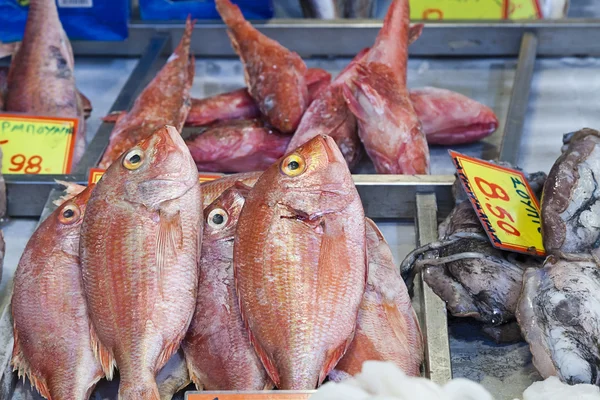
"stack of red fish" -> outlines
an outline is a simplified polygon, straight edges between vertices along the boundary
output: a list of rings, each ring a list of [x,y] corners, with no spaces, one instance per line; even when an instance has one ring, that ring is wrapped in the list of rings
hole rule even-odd
[[[389,248],[377,226],[366,217],[344,156],[330,136],[318,135],[270,165],[264,173],[234,175],[200,186],[196,165],[179,132],[172,126],[162,127],[123,153],[107,170],[99,182],[78,194],[70,193],[63,204],[43,222],[31,238],[17,267],[12,302],[15,341],[12,364],[46,399],[88,399],[100,378],[112,379],[115,367],[120,371],[119,400],[165,399],[165,387],[157,385],[157,373],[181,347],[185,356],[186,376],[170,384],[166,399],[191,379],[200,390],[314,389],[328,377],[337,381],[357,373],[366,359],[392,361],[410,375],[418,375],[424,352],[421,333],[406,287],[393,260]]]
[[[361,159],[363,146],[380,174],[426,174],[429,170],[429,154],[427,143],[447,145],[468,143],[479,140],[495,131],[499,122],[491,109],[458,93],[436,88],[426,88],[409,91],[406,86],[408,45],[420,36],[423,25],[410,26],[408,0],[396,0],[392,3],[373,47],[360,52],[332,82],[330,74],[322,69],[308,69],[300,56],[259,32],[244,18],[238,7],[229,0],[216,0],[217,8],[228,28],[231,41],[245,68],[246,88],[200,100],[192,99],[191,109],[178,115],[177,123],[202,127],[186,140],[200,171],[245,172],[265,169],[278,158],[317,135],[329,135],[336,141],[351,169]],[[125,125],[123,113],[106,117],[107,122],[118,118],[118,125]],[[160,74],[176,74],[179,70],[173,69]],[[144,111],[145,117],[161,114]],[[165,111],[164,102],[153,101]],[[178,112],[183,109],[176,106],[173,110]],[[118,140],[116,133],[111,142]]]

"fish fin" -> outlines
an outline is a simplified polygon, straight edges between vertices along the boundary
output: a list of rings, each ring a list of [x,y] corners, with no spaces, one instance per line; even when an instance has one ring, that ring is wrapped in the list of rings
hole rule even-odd
[[[410,45],[416,41],[421,35],[423,31],[424,25],[424,24],[420,23],[422,24],[418,24],[412,25],[409,29],[409,39],[408,44]]]
[[[171,215],[161,212],[159,214],[159,226],[156,244],[156,260],[157,276],[159,288],[162,294],[162,271],[165,268],[170,256],[176,256],[178,247],[181,247],[182,241],[182,229],[180,215],[179,211]]]
[[[127,113],[124,111],[114,111],[101,118],[103,122],[111,123],[115,123],[122,117]]]
[[[179,349],[184,336],[187,330],[186,328],[181,335],[172,342],[166,345],[162,350],[157,360],[157,371],[164,367],[169,360]]]
[[[31,367],[22,351],[17,328],[13,323],[14,341],[12,359],[13,371],[17,371],[19,380],[22,377],[28,379],[33,387],[45,398],[51,398],[45,379],[38,376],[32,371]]]
[[[327,352],[324,363],[319,375],[319,380],[317,386],[321,385],[321,384],[327,376],[335,367],[338,363],[340,359],[344,356],[354,337],[354,331],[353,334],[344,342],[336,348]]]
[[[83,109],[85,118],[87,119],[90,116],[93,109],[91,102],[85,95],[78,91],[77,92],[81,105]]]
[[[352,90],[348,84],[343,84],[342,89],[343,95],[347,105],[350,110],[355,117],[360,120],[364,120],[368,117],[364,109],[357,100]]]
[[[195,368],[190,363],[186,356],[185,361],[186,359],[186,365],[190,379],[195,386],[198,391],[203,391],[204,389],[204,385],[202,381],[198,375],[195,371]]]
[[[98,360],[105,375],[107,380],[112,380],[113,378],[114,367],[116,366],[116,362],[114,358],[109,349],[104,346],[100,341],[91,323],[90,322],[89,328],[91,345],[96,359]]]

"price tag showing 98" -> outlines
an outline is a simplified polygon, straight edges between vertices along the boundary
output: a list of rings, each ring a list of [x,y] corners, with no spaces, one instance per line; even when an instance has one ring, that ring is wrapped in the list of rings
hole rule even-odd
[[[522,172],[503,167],[451,151],[449,151],[457,170],[459,178],[493,246],[500,249],[530,254],[545,255],[541,233],[541,220],[539,203]]]
[[[74,118],[41,117],[17,114],[0,114],[0,147],[3,153],[2,174],[65,174],[70,172],[75,142],[75,133],[78,127],[78,120]]]

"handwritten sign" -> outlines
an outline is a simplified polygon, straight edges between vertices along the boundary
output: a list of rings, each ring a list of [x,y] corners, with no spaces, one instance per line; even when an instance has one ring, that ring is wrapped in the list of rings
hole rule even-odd
[[[539,0],[464,0],[460,1],[454,0],[411,0],[411,19],[418,20],[486,20],[511,19],[541,19],[542,17]]]
[[[260,392],[218,391],[209,391],[205,392],[186,392],[186,400],[307,400],[316,391],[264,391]]]
[[[451,151],[449,151],[458,173],[458,177],[470,200],[493,246],[499,249],[544,256],[545,252],[542,241],[541,229],[540,206],[523,173]]]
[[[95,168],[89,169],[88,181],[88,185],[97,183],[106,171],[105,169]],[[224,174],[216,173],[199,173],[199,181],[201,184],[207,182],[218,179],[224,176]]]
[[[8,114],[0,113],[0,144],[6,161],[2,165],[2,174],[66,174],[70,173],[78,122],[77,118],[38,117],[19,114]]]

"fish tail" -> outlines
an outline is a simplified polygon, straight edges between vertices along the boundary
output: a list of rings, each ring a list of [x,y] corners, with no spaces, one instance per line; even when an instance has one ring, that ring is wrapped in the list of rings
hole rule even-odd
[[[118,400],[161,400],[157,384],[153,376],[149,374],[146,376],[139,376],[135,379],[131,381],[122,380],[119,386],[118,396]]]

